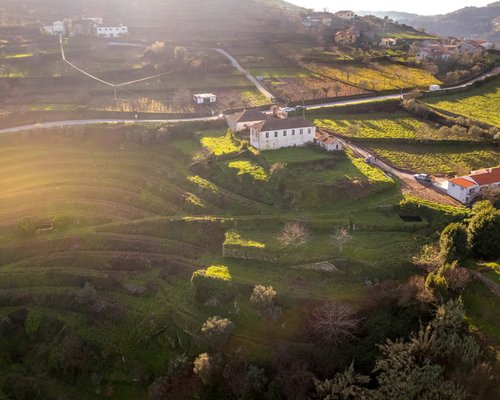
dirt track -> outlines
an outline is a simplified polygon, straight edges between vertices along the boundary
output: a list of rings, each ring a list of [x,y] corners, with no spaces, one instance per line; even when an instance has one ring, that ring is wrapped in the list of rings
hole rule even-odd
[[[358,155],[364,158],[370,157],[374,158],[372,164],[389,174],[396,177],[401,181],[403,193],[409,194],[420,198],[442,204],[458,206],[461,204],[445,194],[437,187],[431,184],[424,184],[416,181],[412,174],[398,170],[378,159],[368,151],[350,142],[349,143],[344,140],[340,139],[344,145],[352,150]]]

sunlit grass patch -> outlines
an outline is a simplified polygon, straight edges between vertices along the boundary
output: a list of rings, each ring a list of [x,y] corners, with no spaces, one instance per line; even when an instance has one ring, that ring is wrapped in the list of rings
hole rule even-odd
[[[393,183],[394,181],[383,173],[379,168],[376,168],[366,163],[363,158],[355,158],[352,153],[353,152],[348,151],[347,153],[352,163],[361,173],[367,177],[369,181],[373,183],[382,182]]]
[[[213,155],[219,156],[227,154],[231,154],[240,151],[241,147],[239,144],[237,144],[232,134],[229,131],[225,136],[213,137],[203,137],[201,140],[201,144],[210,151]]]
[[[255,180],[260,180],[265,181],[269,180],[269,177],[265,170],[259,165],[253,163],[249,161],[233,161],[228,163],[228,167],[234,169],[238,169],[238,175],[242,175],[247,174],[251,175]]]
[[[211,182],[199,176],[195,175],[194,176],[190,176],[187,178],[188,180],[196,185],[200,186],[201,188],[206,189],[210,191],[215,193],[219,192],[219,191],[218,187]]]
[[[227,245],[239,246],[244,247],[264,248],[267,246],[263,243],[247,239],[242,239],[241,234],[235,231],[228,231],[225,236],[225,240],[224,244]]]

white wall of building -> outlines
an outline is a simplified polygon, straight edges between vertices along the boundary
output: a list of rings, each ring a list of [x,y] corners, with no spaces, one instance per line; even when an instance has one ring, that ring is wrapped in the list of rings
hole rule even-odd
[[[286,147],[303,146],[307,144],[314,143],[316,128],[312,127],[297,128],[273,131],[265,131],[257,132],[256,129],[251,127],[250,130],[250,142],[252,146],[260,150],[266,150],[277,149]]]
[[[449,195],[454,198],[460,202],[464,204],[468,202],[469,198],[469,190],[461,186],[455,184],[451,182],[448,182],[448,191],[447,189],[448,195]]]
[[[96,32],[98,37],[105,37],[110,38],[124,36],[122,35],[128,34],[128,28],[125,26],[120,26],[116,27],[97,27],[97,28]]]

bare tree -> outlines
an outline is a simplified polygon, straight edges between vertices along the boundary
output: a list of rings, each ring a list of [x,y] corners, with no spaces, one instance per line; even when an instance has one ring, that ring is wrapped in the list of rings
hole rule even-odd
[[[352,236],[349,233],[347,229],[343,227],[339,227],[332,236],[332,240],[336,243],[339,249],[339,254],[342,255],[344,246],[348,241],[352,240]]]
[[[286,223],[282,231],[278,236],[278,240],[282,246],[287,247],[293,247],[297,248],[303,245],[308,242],[309,236],[309,231],[307,227],[303,224],[299,222],[290,222]]]
[[[261,285],[256,285],[254,289],[250,298],[251,303],[255,305],[259,310],[262,315],[267,318],[275,320],[280,316],[281,312],[281,308],[276,305],[276,292],[271,285],[267,287]]]
[[[455,268],[446,269],[443,273],[444,276],[450,289],[455,292],[461,289],[465,288],[470,281],[470,275],[469,271],[465,268],[456,266]]]
[[[347,305],[331,301],[324,304],[313,311],[309,323],[309,327],[310,331],[316,338],[329,343],[339,343],[346,339],[353,338],[360,325],[360,319],[356,317],[352,309]]]
[[[337,82],[333,84],[333,89],[336,95],[337,98],[342,88],[340,84]]]

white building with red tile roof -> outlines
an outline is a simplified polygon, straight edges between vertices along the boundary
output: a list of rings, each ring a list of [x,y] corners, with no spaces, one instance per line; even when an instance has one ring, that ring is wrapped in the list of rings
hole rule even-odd
[[[487,189],[494,189],[500,187],[500,167],[490,168],[476,171],[472,171],[470,175],[459,177],[449,180],[447,192],[452,197],[464,204],[468,204],[476,197],[482,193]]]

